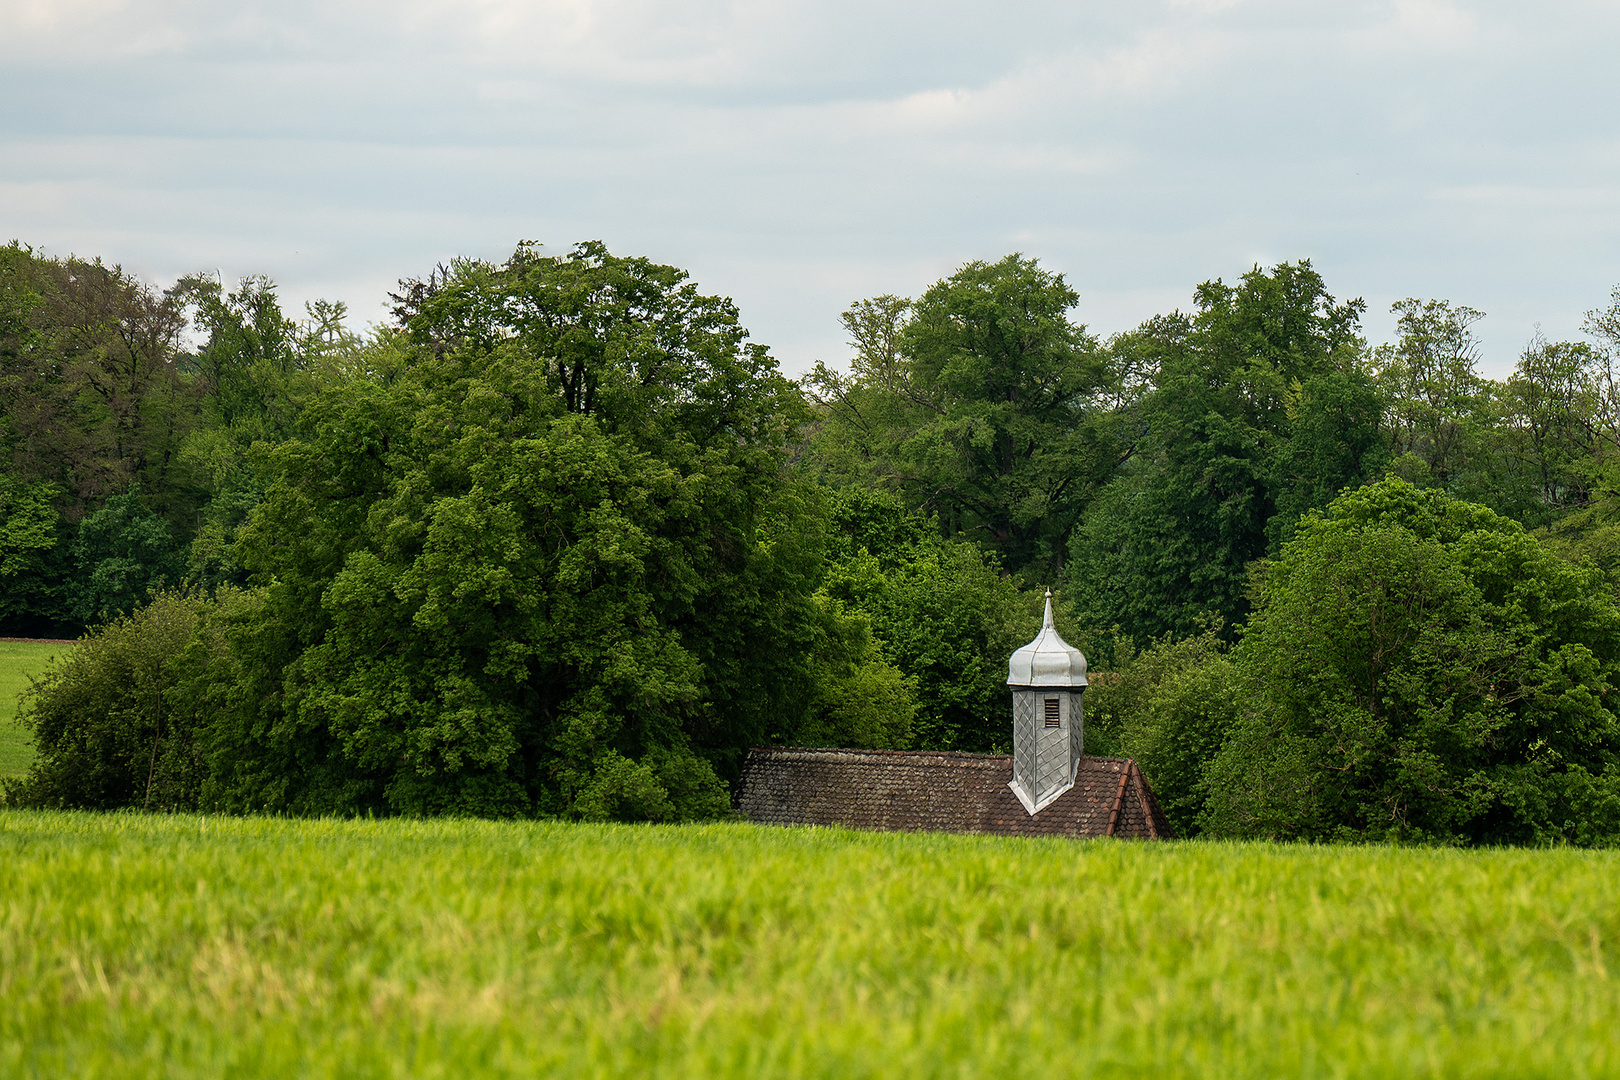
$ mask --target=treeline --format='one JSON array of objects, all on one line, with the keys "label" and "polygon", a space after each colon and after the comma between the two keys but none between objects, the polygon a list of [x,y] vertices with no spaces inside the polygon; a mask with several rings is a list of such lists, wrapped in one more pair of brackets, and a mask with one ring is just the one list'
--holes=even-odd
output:
[{"label": "treeline", "polygon": [[1033,633],[1043,585],[1058,590],[1064,632],[1116,676],[1088,695],[1087,751],[1137,755],[1183,832],[1486,842],[1608,842],[1620,835],[1620,723],[1612,710],[1620,634],[1613,590],[1620,414],[1613,383],[1620,303],[1590,316],[1587,342],[1531,342],[1508,381],[1480,376],[1472,310],[1441,302],[1403,302],[1397,342],[1368,348],[1357,302],[1337,302],[1307,262],[1200,285],[1193,306],[1102,341],[1073,319],[1077,298],[1061,277],[1020,256],[966,266],[913,300],[878,296],[845,312],[854,362],[791,382],[747,335],[731,302],[699,293],[681,271],[586,243],[561,256],[523,245],[503,264],[463,261],[400,285],[389,324],[356,336],[335,304],[287,318],[269,281],[190,278],[162,291],[103,264],[0,249],[0,628],[15,634],[90,633],[25,706],[42,754],[11,802],[304,813],[456,813],[676,820],[722,815],[745,748],[761,743],[1007,750],[1006,656]]}]

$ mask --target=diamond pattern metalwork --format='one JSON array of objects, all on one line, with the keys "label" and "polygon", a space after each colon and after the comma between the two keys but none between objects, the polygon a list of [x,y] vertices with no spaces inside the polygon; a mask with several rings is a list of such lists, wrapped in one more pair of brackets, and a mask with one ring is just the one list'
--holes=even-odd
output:
[{"label": "diamond pattern metalwork", "polygon": [[1036,757],[1036,703],[1037,695],[1032,692],[1013,692],[1014,729],[1014,764],[1015,778],[1031,793],[1035,791]]}]

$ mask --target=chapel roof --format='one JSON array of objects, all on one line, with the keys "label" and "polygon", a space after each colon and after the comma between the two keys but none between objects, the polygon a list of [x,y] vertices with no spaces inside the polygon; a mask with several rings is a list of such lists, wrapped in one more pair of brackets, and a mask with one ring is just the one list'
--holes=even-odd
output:
[{"label": "chapel roof", "polygon": [[1082,756],[1072,788],[1036,814],[1030,815],[1007,785],[1013,773],[1011,756],[944,752],[757,747],[748,752],[736,798],[737,809],[750,821],[766,824],[843,826],[857,829],[1083,837],[1169,838],[1173,833],[1141,771],[1132,759]]}]

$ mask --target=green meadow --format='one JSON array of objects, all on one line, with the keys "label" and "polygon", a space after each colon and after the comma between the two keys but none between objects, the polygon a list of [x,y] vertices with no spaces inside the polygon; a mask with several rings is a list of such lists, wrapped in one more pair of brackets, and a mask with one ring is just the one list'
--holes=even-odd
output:
[{"label": "green meadow", "polygon": [[1579,1077],[1620,1075],[1620,854],[1580,850],[1452,850],[1042,840],[764,828],[741,824],[634,826],[427,820],[292,820],[0,812],[0,1075],[51,1077],[1149,1077]]},{"label": "green meadow", "polygon": [[42,674],[51,660],[71,647],[70,643],[0,642],[0,779],[22,775],[33,761],[34,751],[31,736],[15,722],[19,697],[27,687],[30,678]]}]

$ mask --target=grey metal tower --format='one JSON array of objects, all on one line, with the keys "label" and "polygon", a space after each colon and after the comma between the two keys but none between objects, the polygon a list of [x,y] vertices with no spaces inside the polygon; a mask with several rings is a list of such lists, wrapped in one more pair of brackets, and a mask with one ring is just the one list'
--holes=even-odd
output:
[{"label": "grey metal tower", "polygon": [[1013,778],[1008,785],[1032,816],[1073,787],[1082,753],[1082,696],[1087,684],[1086,661],[1081,652],[1064,642],[1054,627],[1050,590],[1047,591],[1042,631],[1034,640],[1016,651],[1010,658],[1008,684],[1012,690],[1014,729]]}]

